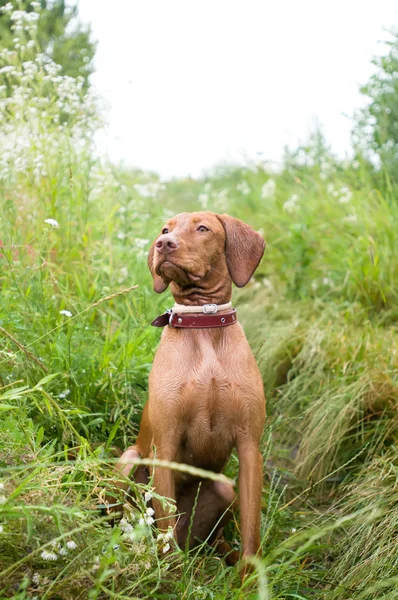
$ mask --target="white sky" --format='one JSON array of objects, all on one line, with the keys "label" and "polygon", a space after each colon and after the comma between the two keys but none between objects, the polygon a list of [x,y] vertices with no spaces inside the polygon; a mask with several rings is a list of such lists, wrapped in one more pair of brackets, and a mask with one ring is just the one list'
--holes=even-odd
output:
[{"label": "white sky", "polygon": [[114,160],[122,160],[127,164],[155,170],[165,177],[180,175],[198,175],[202,169],[226,160],[243,161],[259,152],[272,162],[277,162],[286,143],[292,147],[305,140],[316,119],[320,120],[332,149],[342,156],[349,152],[351,124],[347,116],[365,102],[359,93],[359,85],[365,83],[372,71],[371,57],[382,52],[380,41],[389,37],[383,29],[398,25],[398,4],[395,0],[113,0],[79,0],[80,19],[91,23],[94,37],[99,42],[92,81],[100,94],[107,99],[109,128],[99,143]]}]

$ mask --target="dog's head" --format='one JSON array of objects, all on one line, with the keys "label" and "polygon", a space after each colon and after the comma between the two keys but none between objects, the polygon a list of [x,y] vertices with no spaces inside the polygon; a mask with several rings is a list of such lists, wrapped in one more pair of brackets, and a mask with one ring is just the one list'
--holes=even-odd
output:
[{"label": "dog's head", "polygon": [[148,264],[154,280],[154,290],[161,294],[171,282],[174,297],[184,291],[185,295],[194,290],[210,291],[213,297],[218,289],[231,287],[231,280],[239,287],[245,286],[253,275],[264,253],[265,242],[260,235],[242,221],[226,215],[220,215],[210,212],[196,212],[192,213],[182,213],[171,218],[163,227],[160,234],[152,245],[148,259]]}]

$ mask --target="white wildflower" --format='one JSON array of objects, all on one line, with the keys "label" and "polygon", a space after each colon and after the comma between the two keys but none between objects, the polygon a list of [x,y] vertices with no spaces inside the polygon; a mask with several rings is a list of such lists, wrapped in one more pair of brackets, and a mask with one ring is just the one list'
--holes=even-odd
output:
[{"label": "white wildflower", "polygon": [[64,556],[66,556],[68,554],[68,550],[65,548],[64,547],[60,547],[58,551],[59,555]]},{"label": "white wildflower", "polygon": [[146,491],[148,492],[145,492],[144,496],[144,500],[146,504],[152,499],[153,495],[150,491]]},{"label": "white wildflower", "polygon": [[263,278],[262,281],[263,286],[270,292],[273,292],[274,290],[274,288],[272,282],[267,278]]},{"label": "white wildflower", "polygon": [[344,222],[353,223],[357,222],[357,215],[355,214],[351,214],[342,218]]},{"label": "white wildflower", "polygon": [[120,276],[118,279],[118,283],[123,283],[121,282],[125,281],[128,276],[128,271],[127,267],[122,267],[120,270]]},{"label": "white wildflower", "polygon": [[274,180],[273,179],[269,179],[262,187],[261,194],[262,199],[266,199],[274,197],[276,189],[276,184]]},{"label": "white wildflower", "polygon": [[340,190],[340,194],[342,194],[339,199],[338,202],[341,204],[349,203],[351,201],[352,197],[352,192],[346,187],[342,187]]},{"label": "white wildflower", "polygon": [[41,557],[45,560],[49,561],[53,561],[57,560],[58,556],[55,552],[50,552],[46,550],[43,550],[41,554]]},{"label": "white wildflower", "polygon": [[148,525],[152,525],[154,523],[154,519],[150,516],[149,516],[145,518],[145,523]]},{"label": "white wildflower", "polygon": [[73,316],[71,312],[67,310],[61,310],[60,313],[62,315],[69,317],[69,318]]},{"label": "white wildflower", "polygon": [[160,183],[152,182],[153,183],[141,184],[135,184],[133,186],[140,196],[146,198],[146,197],[153,198],[157,196],[159,192],[165,189],[165,185]]},{"label": "white wildflower", "polygon": [[117,233],[117,238],[122,241],[126,238],[126,234],[125,233],[120,231],[120,232]]},{"label": "white wildflower", "polygon": [[243,181],[237,185],[237,190],[243,194],[244,195],[249,195],[250,193],[250,188],[246,181]]},{"label": "white wildflower", "polygon": [[220,210],[228,210],[229,199],[228,196],[228,189],[224,188],[217,193],[217,205]]},{"label": "white wildflower", "polygon": [[10,2],[9,1],[6,5],[1,8],[0,7],[0,12],[10,12],[15,9],[14,8],[13,4]]},{"label": "white wildflower", "polygon": [[209,195],[206,193],[201,193],[198,197],[198,201],[200,205],[201,205],[203,209],[206,209],[208,205]]},{"label": "white wildflower", "polygon": [[296,528],[292,528],[291,531],[293,534],[296,533],[297,529]]},{"label": "white wildflower", "polygon": [[323,285],[331,287],[334,287],[334,283],[332,279],[328,277],[324,277],[322,281]]},{"label": "white wildflower", "polygon": [[293,194],[283,205],[283,209],[287,212],[290,213],[294,212],[297,208],[299,197],[297,194]]},{"label": "white wildflower", "polygon": [[9,65],[2,67],[0,70],[0,74],[7,73],[15,71],[15,67],[11,65]]},{"label": "white wildflower", "polygon": [[48,224],[54,228],[58,228],[59,227],[59,223],[55,219],[49,218],[44,221],[47,225]]},{"label": "white wildflower", "polygon": [[68,549],[73,550],[77,548],[77,545],[75,541],[71,540],[69,540],[66,544]]},{"label": "white wildflower", "polygon": [[66,389],[58,395],[59,396],[57,397],[62,399],[67,397],[70,393],[70,389]]},{"label": "white wildflower", "polygon": [[154,508],[149,507],[148,509],[147,507],[146,514],[151,517],[154,516],[155,512],[153,509]]},{"label": "white wildflower", "polygon": [[174,533],[172,527],[169,527],[165,535],[164,533],[164,538],[166,542],[170,541],[174,537]]},{"label": "white wildflower", "polygon": [[142,249],[145,248],[150,241],[149,239],[141,238],[136,238],[135,240],[135,244],[138,248]]},{"label": "white wildflower", "polygon": [[162,550],[164,554],[168,552],[170,549],[170,544],[166,543],[168,544],[166,544],[163,546],[163,550]]},{"label": "white wildflower", "polygon": [[141,517],[138,522],[140,526],[141,525],[145,525],[145,521],[144,518]]},{"label": "white wildflower", "polygon": [[128,534],[132,533],[134,529],[132,525],[129,523],[128,522],[126,518],[122,518],[119,524],[119,527],[122,532],[126,534]]},{"label": "white wildflower", "polygon": [[40,578],[41,580],[40,574],[36,572],[36,573],[33,574],[32,578],[32,582],[37,585],[40,583]]}]

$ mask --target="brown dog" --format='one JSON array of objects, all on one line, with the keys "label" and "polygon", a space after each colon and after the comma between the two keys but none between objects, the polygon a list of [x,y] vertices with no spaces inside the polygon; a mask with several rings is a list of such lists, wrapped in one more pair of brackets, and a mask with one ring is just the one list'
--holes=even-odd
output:
[{"label": "brown dog", "polygon": [[[116,468],[126,477],[132,469],[131,460],[140,457],[174,461],[221,473],[236,446],[239,459],[239,503],[243,557],[259,554],[260,545],[260,516],[263,473],[259,444],[265,420],[265,401],[261,376],[241,326],[236,320],[235,313],[223,307],[211,318],[199,311],[213,312],[231,300],[232,281],[239,287],[246,286],[263,256],[265,243],[261,236],[241,221],[226,215],[218,215],[210,212],[181,213],[168,221],[150,250],[148,262],[154,281],[154,290],[161,294],[169,286],[177,304],[198,308],[187,316],[184,309],[174,309],[173,324],[165,326],[149,379],[149,398],[144,410],[136,444],[125,451]],[[158,528],[166,531],[171,525],[180,546],[194,547],[198,540],[219,540],[223,525],[230,516],[228,509],[235,500],[234,488],[224,483],[198,479],[168,468],[155,467],[153,471],[154,486],[158,494],[176,501],[178,518],[154,498],[153,505]],[[147,481],[147,471],[141,467],[134,472],[137,481]]]}]

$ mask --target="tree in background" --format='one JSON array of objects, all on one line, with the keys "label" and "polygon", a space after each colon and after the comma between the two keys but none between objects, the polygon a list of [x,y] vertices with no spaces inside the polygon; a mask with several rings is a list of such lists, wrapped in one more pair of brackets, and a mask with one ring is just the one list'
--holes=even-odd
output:
[{"label": "tree in background", "polygon": [[0,0],[0,45],[0,49],[10,47],[14,38],[12,12],[8,10],[1,10],[8,5],[13,4],[15,10],[22,10],[28,12],[34,12],[36,7],[40,6],[40,15],[37,32],[37,42],[42,53],[46,54],[54,61],[62,66],[62,74],[74,77],[83,76],[86,88],[88,84],[88,79],[93,70],[93,60],[96,44],[91,39],[91,31],[90,26],[79,23],[77,19],[78,13],[77,5],[68,6],[64,0],[40,0],[40,2],[32,2],[28,0],[22,0],[17,3],[11,3],[6,0]]},{"label": "tree in background", "polygon": [[369,81],[361,90],[370,100],[369,105],[361,112],[357,127],[354,132],[354,143],[361,154],[372,158],[376,156],[389,185],[398,186],[398,29],[392,32],[393,38],[387,42],[388,51],[386,55],[374,59],[373,63],[376,67],[376,71]]}]

